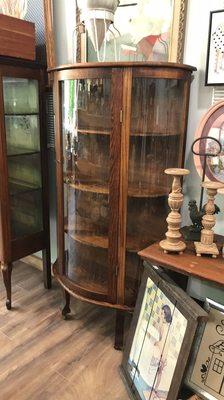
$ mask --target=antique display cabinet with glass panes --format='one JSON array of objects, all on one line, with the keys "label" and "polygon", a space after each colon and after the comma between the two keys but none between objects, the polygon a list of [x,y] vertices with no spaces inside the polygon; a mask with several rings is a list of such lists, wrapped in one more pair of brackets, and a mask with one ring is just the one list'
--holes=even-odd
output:
[{"label": "antique display cabinet with glass panes", "polygon": [[171,183],[163,171],[169,167],[179,167],[183,165],[188,112],[189,94],[193,68],[185,65],[166,63],[88,63],[62,67],[54,69],[54,91],[55,99],[56,133],[58,231],[58,258],[54,266],[55,276],[65,290],[65,304],[63,316],[70,312],[69,302],[71,294],[79,299],[117,309],[115,344],[116,349],[122,347],[124,312],[133,310],[141,277],[141,266],[137,253],[148,245],[162,238],[166,230],[167,200]]},{"label": "antique display cabinet with glass panes", "polygon": [[1,268],[7,295],[6,307],[11,310],[11,274],[14,261],[41,250],[43,255],[43,266],[44,284],[46,288],[50,288],[51,282],[49,231],[49,211],[47,181],[47,142],[43,124],[45,77],[44,71],[36,63],[0,57],[0,229],[1,233],[0,254]]}]

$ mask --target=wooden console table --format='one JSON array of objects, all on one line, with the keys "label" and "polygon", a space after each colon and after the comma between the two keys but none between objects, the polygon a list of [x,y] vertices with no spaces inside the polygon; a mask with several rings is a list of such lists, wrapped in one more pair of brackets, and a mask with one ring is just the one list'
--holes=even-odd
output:
[{"label": "wooden console table", "polygon": [[[187,248],[182,255],[176,254],[165,254],[161,248],[160,248],[158,243],[156,243],[139,252],[138,254],[142,259],[147,261],[154,265],[160,266],[166,269],[174,271],[183,275],[189,276],[209,281],[215,283],[219,285],[224,285],[224,259],[221,254],[215,259],[209,256],[205,256],[199,257],[196,256],[194,247],[192,242],[187,242]],[[224,242],[224,237],[221,236],[217,236],[217,245],[220,252]]]}]

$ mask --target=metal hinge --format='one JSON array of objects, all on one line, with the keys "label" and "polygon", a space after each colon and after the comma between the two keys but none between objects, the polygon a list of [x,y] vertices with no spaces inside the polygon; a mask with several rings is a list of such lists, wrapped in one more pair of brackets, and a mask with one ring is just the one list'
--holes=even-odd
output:
[{"label": "metal hinge", "polygon": [[123,111],[121,108],[120,113],[120,123],[123,123]]}]

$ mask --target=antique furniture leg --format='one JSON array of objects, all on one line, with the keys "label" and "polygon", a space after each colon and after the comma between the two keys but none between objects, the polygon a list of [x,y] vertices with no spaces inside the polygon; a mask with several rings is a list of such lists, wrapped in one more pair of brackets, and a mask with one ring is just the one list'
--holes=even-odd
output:
[{"label": "antique furniture leg", "polygon": [[123,348],[124,340],[124,330],[125,316],[125,312],[116,310],[116,320],[115,335],[115,339],[114,348],[117,350],[122,350]]},{"label": "antique furniture leg", "polygon": [[43,266],[43,273],[44,285],[46,289],[50,289],[52,285],[51,270],[51,260],[50,251],[50,247],[48,246],[47,248],[42,250]]},{"label": "antique furniture leg", "polygon": [[62,310],[62,316],[65,318],[63,319],[67,319],[67,314],[71,313],[70,304],[70,294],[65,290],[63,290],[65,299],[65,305],[63,309]]},{"label": "antique furniture leg", "polygon": [[177,168],[170,168],[165,170],[166,175],[172,175],[173,177],[172,191],[169,196],[168,201],[169,206],[171,210],[166,220],[168,224],[168,230],[166,233],[166,239],[160,242],[160,246],[164,251],[164,253],[172,252],[176,252],[180,254],[185,250],[186,246],[184,242],[180,240],[181,236],[180,230],[181,220],[181,216],[179,212],[183,202],[183,197],[181,185],[181,177],[189,174],[189,170],[185,169]]},{"label": "antique furniture leg", "polygon": [[11,308],[11,279],[12,267],[12,263],[7,263],[9,264],[2,263],[1,266],[2,273],[3,277],[4,285],[5,285],[7,297],[6,302],[6,307],[9,311]]},{"label": "antique furniture leg", "polygon": [[201,232],[201,242],[194,242],[197,256],[201,256],[201,254],[205,254],[212,255],[213,258],[216,258],[219,253],[217,246],[213,241],[214,239],[214,232],[212,228],[215,226],[216,219],[214,214],[215,212],[215,207],[214,203],[215,199],[215,195],[216,195],[218,190],[224,187],[223,183],[217,182],[209,182],[211,181],[202,183],[202,187],[206,188],[208,199],[207,203],[205,207],[205,214],[202,219],[203,228]]}]

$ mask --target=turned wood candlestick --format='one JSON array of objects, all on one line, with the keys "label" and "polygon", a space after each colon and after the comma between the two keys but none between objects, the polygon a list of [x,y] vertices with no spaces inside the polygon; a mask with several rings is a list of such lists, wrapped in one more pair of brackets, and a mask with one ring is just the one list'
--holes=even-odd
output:
[{"label": "turned wood candlestick", "polygon": [[213,241],[214,239],[214,232],[212,228],[215,226],[216,220],[214,213],[215,213],[215,197],[217,193],[218,189],[224,188],[224,184],[217,182],[205,182],[201,185],[206,189],[207,193],[208,199],[207,203],[205,207],[205,214],[202,219],[203,228],[201,232],[201,242],[194,242],[197,256],[201,256],[201,254],[205,254],[212,255],[213,258],[216,258],[219,253],[217,246]]},{"label": "turned wood candlestick", "polygon": [[181,183],[181,177],[189,174],[189,170],[185,169],[177,168],[170,168],[165,170],[166,175],[172,175],[173,177],[172,191],[169,196],[168,201],[169,206],[171,210],[166,220],[168,224],[168,230],[166,233],[166,239],[160,242],[160,246],[164,251],[165,253],[172,252],[176,252],[182,254],[186,246],[184,242],[180,240],[181,236],[180,230],[181,220],[181,216],[179,212],[183,202],[183,197]]}]

